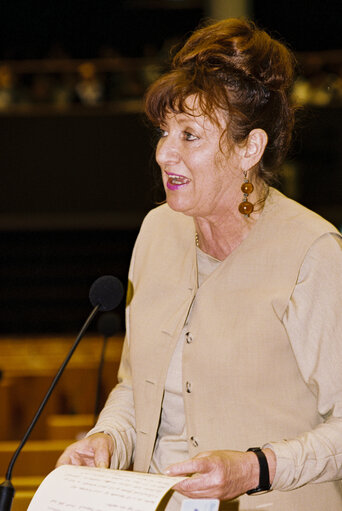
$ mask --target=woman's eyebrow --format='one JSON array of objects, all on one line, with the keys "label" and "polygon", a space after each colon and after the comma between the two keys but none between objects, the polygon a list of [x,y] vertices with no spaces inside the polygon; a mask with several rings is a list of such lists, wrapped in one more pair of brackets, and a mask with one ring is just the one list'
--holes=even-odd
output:
[{"label": "woman's eyebrow", "polygon": [[199,127],[201,127],[201,125],[195,117],[188,114],[183,113],[178,115],[181,116],[177,118],[177,121],[178,123],[183,125],[189,123],[195,124]]}]

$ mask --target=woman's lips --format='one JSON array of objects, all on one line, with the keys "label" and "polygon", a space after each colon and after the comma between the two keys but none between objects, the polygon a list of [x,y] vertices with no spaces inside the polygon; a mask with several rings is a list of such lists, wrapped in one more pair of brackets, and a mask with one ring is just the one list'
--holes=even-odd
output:
[{"label": "woman's lips", "polygon": [[167,184],[167,188],[171,190],[176,190],[188,184],[191,180],[185,176],[167,172],[166,173],[168,176]]}]

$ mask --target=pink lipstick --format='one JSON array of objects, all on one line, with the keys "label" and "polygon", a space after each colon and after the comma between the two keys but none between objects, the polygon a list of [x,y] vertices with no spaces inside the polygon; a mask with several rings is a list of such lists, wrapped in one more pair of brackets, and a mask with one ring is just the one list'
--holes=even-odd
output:
[{"label": "pink lipstick", "polygon": [[188,184],[191,180],[188,178],[184,176],[167,172],[166,173],[168,176],[167,184],[167,188],[171,190],[176,190]]}]

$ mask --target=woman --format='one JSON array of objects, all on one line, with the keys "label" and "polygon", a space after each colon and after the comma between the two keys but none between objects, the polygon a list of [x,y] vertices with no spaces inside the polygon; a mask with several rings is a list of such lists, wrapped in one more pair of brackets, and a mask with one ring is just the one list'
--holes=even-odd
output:
[{"label": "woman", "polygon": [[342,495],[338,480],[342,475],[342,344],[339,337],[342,327],[340,308],[342,289],[341,236],[331,224],[268,186],[287,153],[295,116],[288,97],[293,78],[293,57],[285,47],[247,21],[230,19],[207,26],[195,32],[175,57],[172,70],[153,85],[146,96],[146,114],[161,131],[155,157],[161,169],[167,203],[153,210],[145,219],[132,256],[126,326],[127,332],[117,386],[110,396],[98,422],[87,438],[69,447],[58,462],[128,468],[133,461],[135,470],[191,476],[177,485],[166,509],[179,509],[181,498],[219,498],[223,509],[236,509],[239,496],[239,509],[310,510],[341,509]]}]

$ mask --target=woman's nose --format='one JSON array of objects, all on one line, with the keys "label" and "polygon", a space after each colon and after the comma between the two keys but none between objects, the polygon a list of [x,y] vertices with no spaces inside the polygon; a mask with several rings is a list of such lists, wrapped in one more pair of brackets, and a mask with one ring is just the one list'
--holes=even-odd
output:
[{"label": "woman's nose", "polygon": [[180,158],[180,154],[179,149],[175,141],[170,135],[161,138],[158,143],[156,151],[156,160],[159,165],[165,165],[174,163],[178,163]]}]

